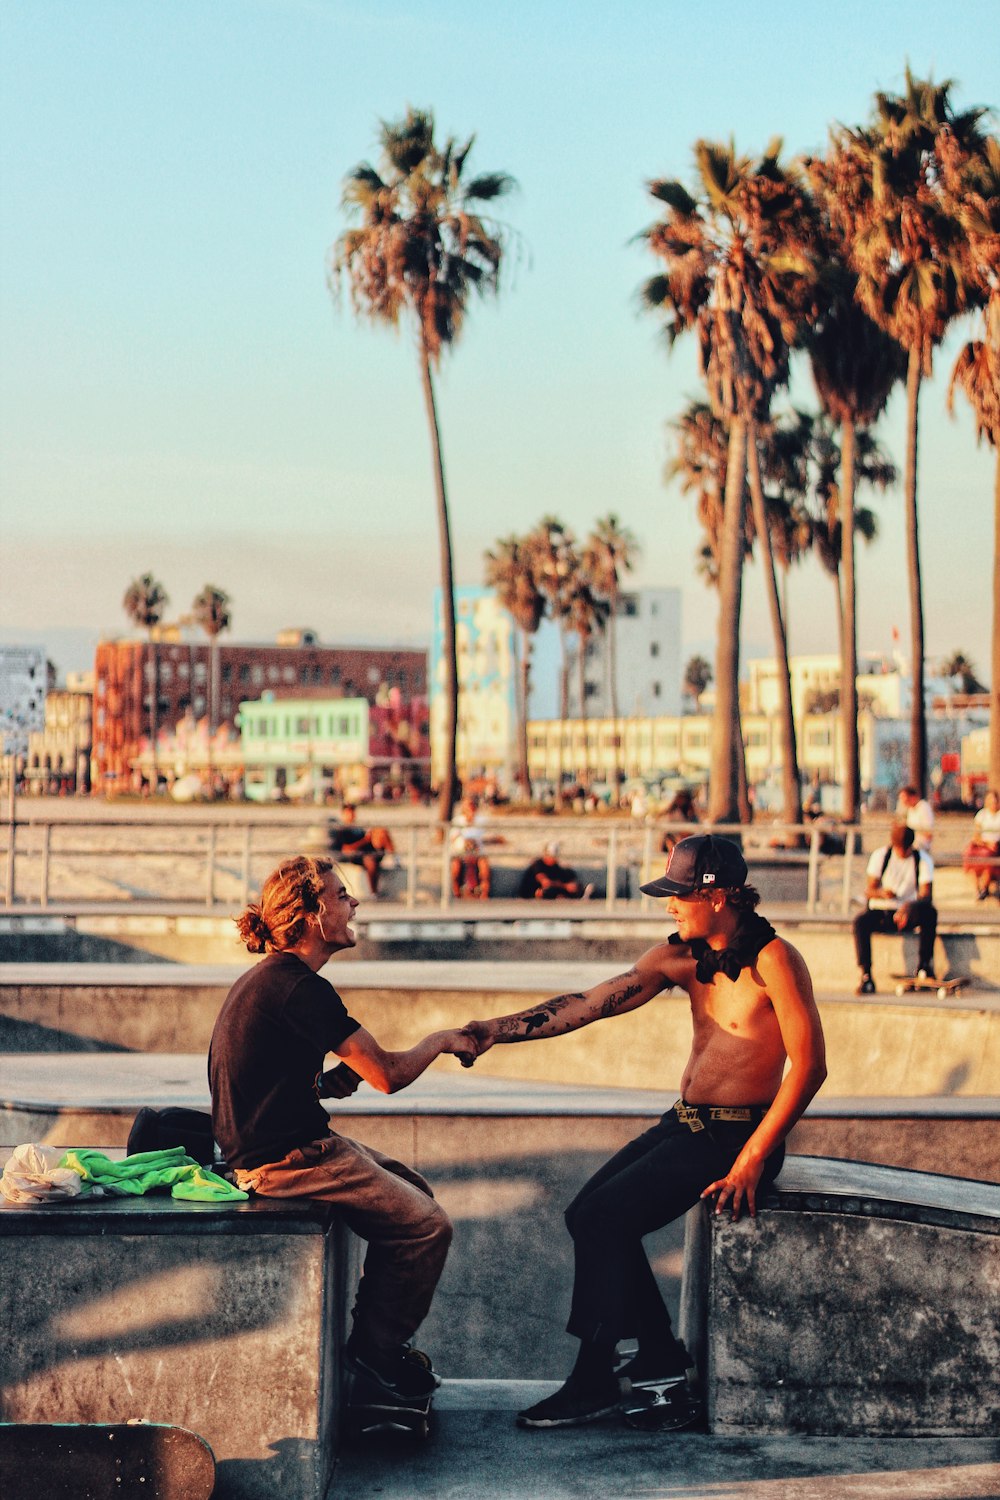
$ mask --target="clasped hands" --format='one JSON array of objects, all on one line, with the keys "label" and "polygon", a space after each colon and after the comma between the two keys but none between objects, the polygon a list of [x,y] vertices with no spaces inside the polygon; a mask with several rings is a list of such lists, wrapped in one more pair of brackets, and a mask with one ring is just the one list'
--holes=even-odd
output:
[{"label": "clasped hands", "polygon": [[441,1050],[457,1057],[463,1067],[470,1068],[475,1062],[493,1043],[493,1035],[489,1022],[471,1021],[462,1028],[456,1028],[441,1034],[442,1044]]}]

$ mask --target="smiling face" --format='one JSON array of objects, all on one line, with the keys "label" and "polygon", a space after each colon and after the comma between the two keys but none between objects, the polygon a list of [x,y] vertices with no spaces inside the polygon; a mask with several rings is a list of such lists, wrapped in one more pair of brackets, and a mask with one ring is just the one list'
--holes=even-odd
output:
[{"label": "smiling face", "polygon": [[677,924],[679,936],[684,943],[696,938],[707,938],[716,931],[718,924],[718,910],[725,905],[722,891],[714,891],[708,894],[699,892],[684,896],[670,896],[666,902],[667,913]]},{"label": "smiling face", "polygon": [[317,919],[321,938],[334,952],[355,946],[358,939],[350,923],[360,902],[350,894],[337,870],[333,869],[324,875]]}]

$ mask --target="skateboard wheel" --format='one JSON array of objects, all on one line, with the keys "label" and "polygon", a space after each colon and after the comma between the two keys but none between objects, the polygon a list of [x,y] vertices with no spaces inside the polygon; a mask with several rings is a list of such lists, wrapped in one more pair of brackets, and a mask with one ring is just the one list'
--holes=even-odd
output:
[{"label": "skateboard wheel", "polygon": [[906,992],[906,987],[902,984],[897,984],[896,987],[895,992],[897,996],[903,996]]},{"label": "skateboard wheel", "polygon": [[948,992],[946,986],[940,986],[937,990],[937,996],[942,999],[947,997]]}]

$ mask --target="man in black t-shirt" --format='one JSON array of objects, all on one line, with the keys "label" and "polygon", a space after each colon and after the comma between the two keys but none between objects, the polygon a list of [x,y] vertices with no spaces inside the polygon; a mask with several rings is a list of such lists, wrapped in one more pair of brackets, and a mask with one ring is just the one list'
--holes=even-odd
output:
[{"label": "man in black t-shirt", "polygon": [[522,899],[578,899],[588,897],[592,892],[592,886],[581,887],[576,871],[560,863],[560,845],[553,840],[544,846],[542,854],[527,867],[521,878],[518,889],[518,897]]},{"label": "man in black t-shirt", "polygon": [[[267,955],[232,986],[216,1021],[208,1057],[214,1134],[240,1186],[270,1197],[308,1196],[336,1204],[348,1226],[369,1244],[354,1310],[354,1327],[346,1350],[348,1361],[399,1399],[422,1399],[437,1382],[421,1361],[410,1354],[408,1341],[428,1311],[450,1245],[452,1226],[423,1178],[408,1166],[334,1132],[320,1098],[349,1094],[362,1078],[382,1092],[393,1092],[411,1083],[443,1052],[470,1059],[476,1048],[461,1031],[434,1032],[406,1051],[387,1051],[349,1014],[334,987],[317,972],[336,951],[354,946],[356,938],[350,923],[357,905],[329,860],[297,856],[282,863],[264,883],[260,903],[251,904],[237,921],[248,951]],[[343,1061],[324,1073],[325,1056],[332,1052]]]},{"label": "man in black t-shirt", "polygon": [[388,830],[381,828],[368,831],[356,824],[356,810],[353,804],[348,803],[343,806],[340,822],[329,822],[327,833],[327,843],[330,854],[338,862],[359,865],[365,869],[373,896],[377,896],[383,860],[386,854],[395,851]]}]

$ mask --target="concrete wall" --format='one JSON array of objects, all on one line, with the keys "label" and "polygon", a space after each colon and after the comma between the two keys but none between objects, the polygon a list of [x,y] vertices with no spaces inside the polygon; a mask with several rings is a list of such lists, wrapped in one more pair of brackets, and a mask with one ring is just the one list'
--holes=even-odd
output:
[{"label": "concrete wall", "polygon": [[[986,1096],[1000,1093],[1000,995],[970,991],[942,1002],[933,997],[819,997],[830,1064],[825,1096]],[[105,984],[86,984],[62,971],[63,983],[43,983],[36,977],[0,980],[0,1052],[134,1050],[148,1052],[206,1052],[214,1021],[235,970],[223,981],[172,983],[172,968],[108,970]],[[690,1011],[685,995],[663,994],[638,1011],[552,1041],[492,1049],[476,1066],[487,1076],[653,1089],[676,1087],[690,1047]],[[460,978],[460,965],[435,982],[419,978],[420,966],[406,965],[406,980],[394,980],[391,971],[379,965],[359,982],[358,964],[338,975],[336,963],[327,971],[353,1014],[388,1047],[410,1046],[429,1030],[464,1023],[472,1017],[519,1011],[564,986],[579,983],[579,973],[557,970],[546,987],[526,988],[521,968],[516,988],[502,969],[477,965]]]},{"label": "concrete wall", "polygon": [[1000,1328],[995,1315],[1000,1284],[1000,1189],[887,1169],[793,1158],[777,1181],[777,1203],[738,1223],[700,1211],[687,1249],[693,1261],[699,1258],[703,1324],[699,1330],[695,1295],[685,1300],[686,1330],[702,1356],[710,1430],[717,1434],[791,1433],[905,1436],[951,1434],[994,1436],[1000,1427]]},{"label": "concrete wall", "polygon": [[160,1198],[128,1202],[0,1209],[0,1325],[5,1329],[0,1380],[0,1419],[9,1422],[123,1421],[135,1417],[187,1426],[209,1441],[218,1462],[217,1500],[323,1500],[332,1470],[339,1377],[338,1344],[349,1236],[297,1208],[280,1207],[277,1213],[183,1204]]}]

